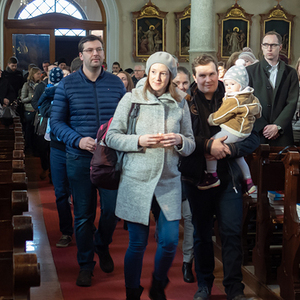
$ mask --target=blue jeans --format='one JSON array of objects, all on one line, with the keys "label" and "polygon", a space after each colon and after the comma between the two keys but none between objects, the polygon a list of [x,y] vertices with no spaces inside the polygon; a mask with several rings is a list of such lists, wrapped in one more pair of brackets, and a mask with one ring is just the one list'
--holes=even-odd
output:
[{"label": "blue jeans", "polygon": [[[78,252],[77,253],[77,259],[81,270],[93,270],[95,264],[94,257],[94,252],[107,249],[112,240],[112,236],[117,223],[118,219],[115,215],[115,209],[117,193],[117,190],[111,190],[99,189],[101,210],[101,214],[98,226],[98,230],[95,231],[94,220],[95,220],[97,201],[97,187],[92,184],[90,180],[90,165],[91,157],[86,157],[67,153],[67,172],[74,202],[74,222],[75,234]],[[94,240],[94,233],[95,235],[95,243]]]},{"label": "blue jeans", "polygon": [[[137,223],[128,222],[129,240],[129,245],[125,257],[124,262],[125,284],[127,288],[138,288],[140,285],[140,280],[144,253],[148,242],[149,230],[149,226]],[[155,258],[155,264],[153,276],[159,281],[163,281],[167,279],[167,274],[173,261],[178,243],[179,233],[179,221],[167,221],[162,211],[159,214],[157,223],[158,231],[158,243]]]},{"label": "blue jeans", "polygon": [[73,223],[71,209],[69,204],[68,199],[71,194],[69,183],[67,175],[66,162],[66,152],[52,147],[50,149],[50,159],[51,173],[52,181],[54,186],[56,199],[56,203],[59,219],[59,227],[62,234],[72,236],[73,232]]},{"label": "blue jeans", "polygon": [[244,285],[242,283],[242,271],[241,273],[242,259],[241,230],[243,211],[243,207],[241,191],[234,192],[232,183],[229,183],[226,187],[222,186],[203,191],[201,191],[195,186],[188,182],[184,182],[187,197],[190,203],[192,214],[192,222],[194,226],[194,245],[195,267],[199,287],[207,286],[210,291],[213,284],[214,277],[213,273],[214,269],[214,255],[212,238],[213,216],[215,214],[217,218],[222,244],[222,254],[224,278],[223,283],[228,299],[231,299],[238,295],[243,294]]}]

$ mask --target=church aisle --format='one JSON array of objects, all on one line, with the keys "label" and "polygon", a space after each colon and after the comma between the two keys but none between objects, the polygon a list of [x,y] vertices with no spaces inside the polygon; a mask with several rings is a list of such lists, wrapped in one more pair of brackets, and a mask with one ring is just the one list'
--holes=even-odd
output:
[{"label": "church aisle", "polygon": [[[34,239],[33,243],[27,243],[33,247],[33,251],[37,254],[39,262],[41,266],[41,287],[31,288],[31,300],[53,300],[90,300],[94,299],[111,300],[120,300],[125,299],[125,293],[123,269],[123,261],[128,243],[128,232],[123,229],[123,221],[120,221],[117,226],[110,249],[112,257],[115,263],[115,268],[114,272],[110,274],[106,274],[101,271],[99,266],[98,257],[95,256],[96,264],[93,277],[92,286],[88,288],[77,287],[75,283],[79,270],[76,259],[76,249],[75,240],[66,248],[56,248],[55,244],[60,236],[53,186],[47,180],[43,181],[39,180],[40,167],[38,158],[31,157],[26,159],[26,165],[29,182],[28,188],[30,205],[28,215],[32,215],[34,230]],[[169,300],[192,300],[197,287],[196,283],[188,284],[183,281],[181,269],[182,265],[182,254],[179,247],[176,256],[169,274],[170,282],[166,290],[166,294]],[[153,268],[154,254],[156,245],[154,238],[155,226],[153,222],[150,227],[150,232],[149,243],[145,255],[141,284],[145,289],[141,298],[143,300],[149,299],[148,294]],[[211,300],[225,300],[226,298],[222,284],[222,264],[216,259],[215,283],[212,293]],[[253,299],[257,299],[251,290],[246,287],[245,292],[247,296]],[[100,213],[100,209],[98,204],[97,213],[97,223]],[[182,235],[181,233],[179,246],[181,245]]]}]

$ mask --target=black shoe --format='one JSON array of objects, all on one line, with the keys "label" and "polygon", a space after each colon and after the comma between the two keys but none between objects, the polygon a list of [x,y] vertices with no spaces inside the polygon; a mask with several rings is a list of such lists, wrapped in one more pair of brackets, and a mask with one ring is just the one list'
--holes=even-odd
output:
[{"label": "black shoe", "polygon": [[72,241],[72,237],[68,235],[62,235],[60,239],[56,244],[56,247],[61,248],[63,248],[68,247],[68,246],[71,242]]},{"label": "black shoe", "polygon": [[77,278],[76,285],[79,286],[83,287],[87,287],[91,286],[91,279],[93,275],[93,272],[89,270],[80,270],[79,274]]},{"label": "black shoe", "polygon": [[108,249],[99,251],[95,252],[97,253],[99,257],[99,261],[100,267],[105,273],[109,273],[113,272],[114,268],[114,263],[111,257]]},{"label": "black shoe", "polygon": [[161,281],[157,280],[153,275],[152,284],[149,293],[149,298],[152,300],[166,300],[166,296],[165,295],[164,290],[167,285],[169,281],[167,278],[165,281]]},{"label": "black shoe", "polygon": [[182,270],[183,274],[183,278],[185,282],[189,283],[193,283],[195,280],[192,270],[192,263],[183,262]]},{"label": "black shoe", "polygon": [[139,288],[126,288],[126,300],[140,300],[140,297],[144,289],[142,286],[139,286]]}]

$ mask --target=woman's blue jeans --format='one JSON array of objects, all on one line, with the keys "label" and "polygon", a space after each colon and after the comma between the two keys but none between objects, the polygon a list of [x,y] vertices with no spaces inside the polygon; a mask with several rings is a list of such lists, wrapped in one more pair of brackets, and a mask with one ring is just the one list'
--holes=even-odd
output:
[{"label": "woman's blue jeans", "polygon": [[[125,257],[124,262],[125,284],[127,288],[138,288],[140,285],[140,280],[142,269],[143,258],[146,247],[148,243],[149,230],[149,226],[137,223],[128,222],[129,240],[129,245]],[[163,281],[167,279],[167,274],[175,256],[179,235],[179,220],[171,221],[167,221],[162,211],[161,211],[157,222],[158,232],[158,241],[155,259],[155,263],[153,276],[159,281]]]}]

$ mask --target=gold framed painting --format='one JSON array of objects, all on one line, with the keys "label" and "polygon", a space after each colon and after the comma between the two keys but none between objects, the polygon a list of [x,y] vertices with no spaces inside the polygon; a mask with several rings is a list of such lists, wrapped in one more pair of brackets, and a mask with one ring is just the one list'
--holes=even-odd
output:
[{"label": "gold framed painting", "polygon": [[218,52],[217,54],[218,60],[227,60],[233,52],[241,51],[245,47],[249,47],[250,37],[250,27],[252,23],[251,17],[252,19],[253,14],[246,13],[244,9],[239,5],[236,2],[232,7],[228,9],[226,13],[219,13],[217,14],[219,18],[218,22],[219,34],[219,39]]},{"label": "gold framed painting", "polygon": [[188,62],[189,60],[190,37],[190,27],[191,9],[191,5],[190,3],[183,11],[174,13],[175,15],[176,30],[177,34],[176,39],[176,58],[177,56],[179,62]]},{"label": "gold framed painting", "polygon": [[134,61],[138,61],[145,62],[152,53],[159,51],[166,51],[166,18],[167,12],[162,11],[150,1],[139,11],[132,12],[133,18],[132,20],[133,24],[133,37],[134,35],[133,44],[133,54]]},{"label": "gold framed painting", "polygon": [[293,20],[295,16],[288,13],[283,9],[283,7],[278,4],[266,14],[260,14],[261,20],[261,41],[266,32],[275,31],[281,35],[282,39],[282,49],[280,53],[281,58],[287,63],[291,63],[291,52],[292,36]]}]

